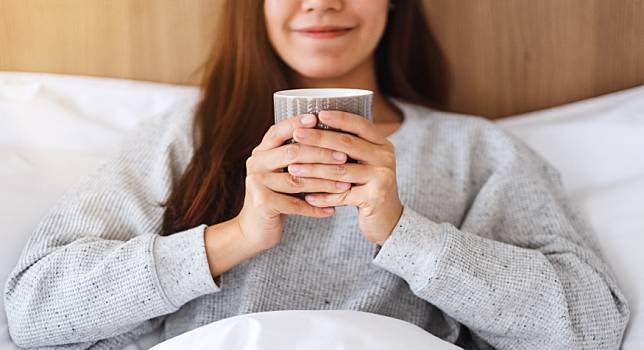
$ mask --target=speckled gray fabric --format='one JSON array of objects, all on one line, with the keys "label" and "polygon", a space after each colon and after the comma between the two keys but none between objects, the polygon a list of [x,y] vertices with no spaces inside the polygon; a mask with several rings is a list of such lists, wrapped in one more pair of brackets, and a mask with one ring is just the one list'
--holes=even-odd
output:
[{"label": "speckled gray fabric", "polygon": [[76,349],[113,349],[159,327],[166,339],[211,322],[243,313],[291,309],[348,309],[378,313],[411,322],[442,338],[468,349],[618,349],[629,317],[629,307],[609,267],[604,262],[592,231],[578,214],[563,191],[559,172],[524,144],[484,118],[441,112],[392,99],[404,112],[405,122],[389,139],[396,146],[399,195],[405,207],[399,222],[381,248],[365,239],[358,230],[356,207],[338,207],[335,215],[324,219],[292,215],[285,218],[283,240],[275,247],[225,272],[215,284],[208,267],[203,235],[206,223],[170,236],[160,236],[163,209],[156,204],[164,199],[192,156],[191,134],[192,108],[153,118],[129,134],[113,157],[70,189],[35,229],[5,287],[4,295],[11,337],[19,346]]}]

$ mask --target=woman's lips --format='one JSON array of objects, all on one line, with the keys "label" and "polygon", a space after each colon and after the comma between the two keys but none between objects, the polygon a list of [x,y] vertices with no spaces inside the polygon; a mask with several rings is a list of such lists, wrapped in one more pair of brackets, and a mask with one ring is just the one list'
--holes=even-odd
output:
[{"label": "woman's lips", "polygon": [[354,28],[341,28],[337,29],[315,30],[298,30],[297,32],[307,37],[312,38],[318,39],[333,38],[339,37],[344,35],[350,32]]}]

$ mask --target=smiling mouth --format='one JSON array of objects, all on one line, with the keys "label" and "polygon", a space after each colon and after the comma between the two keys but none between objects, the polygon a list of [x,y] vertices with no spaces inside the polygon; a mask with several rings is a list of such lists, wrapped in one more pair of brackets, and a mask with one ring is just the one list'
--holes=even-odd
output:
[{"label": "smiling mouth", "polygon": [[296,32],[306,37],[317,39],[324,39],[335,38],[343,36],[350,32],[355,28],[331,28],[329,29],[310,29],[296,30]]}]

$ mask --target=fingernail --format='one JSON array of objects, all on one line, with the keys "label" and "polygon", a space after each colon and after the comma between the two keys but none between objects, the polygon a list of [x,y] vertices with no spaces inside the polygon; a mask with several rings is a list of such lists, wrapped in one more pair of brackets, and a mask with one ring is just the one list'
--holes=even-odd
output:
[{"label": "fingernail", "polygon": [[345,160],[346,154],[342,152],[334,151],[333,154],[333,158],[340,161]]},{"label": "fingernail", "polygon": [[301,118],[301,123],[304,124],[308,124],[314,121],[314,116],[311,114],[307,114],[307,115]]},{"label": "fingernail", "polygon": [[351,185],[350,183],[344,182],[336,182],[336,188],[343,190],[344,190],[348,189]]},{"label": "fingernail", "polygon": [[305,198],[306,201],[315,201],[320,197],[318,197],[314,195],[306,195]]},{"label": "fingernail", "polygon": [[301,173],[302,171],[302,167],[298,165],[289,165],[288,167],[289,171],[293,172],[294,173]]}]

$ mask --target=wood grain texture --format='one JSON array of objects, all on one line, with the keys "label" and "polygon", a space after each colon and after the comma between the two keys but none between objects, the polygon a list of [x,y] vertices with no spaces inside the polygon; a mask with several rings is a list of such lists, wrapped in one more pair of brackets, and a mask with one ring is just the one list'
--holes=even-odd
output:
[{"label": "wood grain texture", "polygon": [[538,0],[425,0],[426,8],[430,24],[450,64],[451,84],[449,103],[449,110],[495,118],[545,108],[644,84],[644,0]]},{"label": "wood grain texture", "polygon": [[0,5],[0,70],[9,70],[48,72],[126,78],[180,84],[195,84],[199,82],[200,69],[215,38],[214,29],[217,18],[217,8],[219,1],[203,0],[178,1],[174,0],[1,0]]},{"label": "wood grain texture", "polygon": [[[448,110],[494,118],[541,109],[644,84],[644,0],[424,0],[430,24],[447,58],[451,71]],[[220,0],[0,0],[0,70],[32,71],[126,78],[180,84],[199,84],[202,72],[201,67],[217,35],[214,31]]]}]

